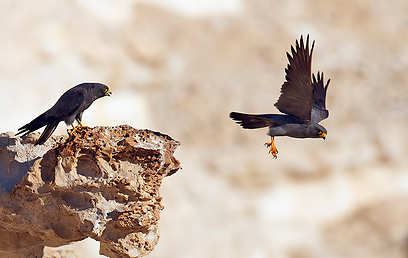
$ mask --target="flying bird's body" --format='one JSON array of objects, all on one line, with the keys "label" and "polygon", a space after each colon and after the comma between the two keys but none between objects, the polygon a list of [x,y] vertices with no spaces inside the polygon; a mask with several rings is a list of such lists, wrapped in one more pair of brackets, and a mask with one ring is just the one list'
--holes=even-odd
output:
[{"label": "flying bird's body", "polygon": [[47,126],[38,140],[37,139],[36,145],[44,143],[51,135],[62,120],[68,125],[72,125],[76,119],[81,126],[83,126],[81,122],[83,113],[95,100],[104,96],[108,96],[112,95],[107,86],[99,83],[82,83],[66,91],[51,108],[36,118],[34,120],[18,129],[20,131],[16,134],[22,134],[26,135],[44,126]]},{"label": "flying bird's body", "polygon": [[291,54],[287,53],[289,63],[286,69],[286,80],[282,86],[281,90],[281,94],[275,105],[283,114],[259,114],[259,115],[234,112],[230,112],[230,117],[246,129],[254,129],[258,128],[269,127],[268,135],[271,135],[271,142],[266,144],[269,148],[270,153],[276,158],[278,151],[274,143],[274,136],[287,136],[295,138],[325,138],[327,134],[327,130],[319,124],[320,121],[327,118],[329,114],[325,104],[328,85],[330,81],[329,79],[325,87],[323,81],[323,73],[311,74],[311,62],[314,45],[314,41],[309,53],[309,37],[307,37],[305,46],[301,35],[299,44],[296,39],[296,49],[291,48]]}]

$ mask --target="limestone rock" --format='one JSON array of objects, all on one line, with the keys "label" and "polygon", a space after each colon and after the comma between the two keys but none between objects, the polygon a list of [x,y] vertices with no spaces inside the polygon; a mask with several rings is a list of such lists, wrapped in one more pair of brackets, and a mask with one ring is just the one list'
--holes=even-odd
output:
[{"label": "limestone rock", "polygon": [[175,173],[180,168],[180,162],[172,155],[180,143],[166,135],[148,130],[138,130],[126,125],[121,126],[86,128],[75,132],[68,138],[54,135],[44,145],[36,146],[32,144],[34,139],[29,136],[25,139],[15,138],[9,134],[0,134],[0,174],[1,178],[0,189],[0,257],[42,257],[44,246],[56,247],[91,237],[101,242],[100,253],[110,257],[139,257],[150,253],[158,242],[160,212],[163,208],[159,191],[162,179]]}]

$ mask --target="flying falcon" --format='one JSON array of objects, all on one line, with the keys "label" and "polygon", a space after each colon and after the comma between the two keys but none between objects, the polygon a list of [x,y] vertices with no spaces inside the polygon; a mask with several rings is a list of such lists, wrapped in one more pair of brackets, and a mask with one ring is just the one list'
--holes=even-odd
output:
[{"label": "flying falcon", "polygon": [[311,63],[314,44],[314,40],[309,53],[309,36],[308,34],[305,46],[302,36],[300,38],[300,44],[296,39],[295,48],[291,45],[291,55],[287,51],[287,56],[289,63],[286,69],[286,80],[281,88],[281,94],[275,106],[278,110],[285,114],[248,114],[235,112],[231,112],[229,116],[245,129],[254,129],[258,128],[269,127],[268,135],[271,136],[271,142],[266,143],[272,156],[277,159],[278,150],[274,144],[274,136],[287,136],[297,138],[320,138],[325,139],[328,131],[318,123],[328,117],[329,113],[326,107],[326,94],[330,80],[329,79],[324,87],[323,73],[311,74]]},{"label": "flying falcon", "polygon": [[16,135],[22,134],[26,135],[44,126],[47,126],[35,144],[37,145],[42,144],[49,138],[61,121],[63,121],[68,125],[72,125],[75,131],[73,123],[75,119],[79,123],[80,127],[84,127],[81,122],[83,112],[97,99],[102,97],[111,95],[109,88],[105,85],[98,83],[82,83],[70,89],[64,93],[52,107],[29,123],[21,127]]}]

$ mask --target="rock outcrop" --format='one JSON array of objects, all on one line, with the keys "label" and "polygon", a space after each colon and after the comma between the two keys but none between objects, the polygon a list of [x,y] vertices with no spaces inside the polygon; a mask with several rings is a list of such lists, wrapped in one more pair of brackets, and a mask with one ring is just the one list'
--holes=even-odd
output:
[{"label": "rock outcrop", "polygon": [[158,242],[160,212],[163,208],[159,191],[163,178],[174,174],[180,167],[180,162],[172,155],[180,143],[166,135],[148,130],[138,130],[126,125],[121,126],[86,128],[73,132],[70,137],[53,136],[44,145],[34,146],[33,134],[24,139],[15,138],[10,134],[0,134],[0,257],[42,257],[44,246],[61,246],[90,237],[100,242],[100,253],[110,257],[139,257],[150,253]]}]

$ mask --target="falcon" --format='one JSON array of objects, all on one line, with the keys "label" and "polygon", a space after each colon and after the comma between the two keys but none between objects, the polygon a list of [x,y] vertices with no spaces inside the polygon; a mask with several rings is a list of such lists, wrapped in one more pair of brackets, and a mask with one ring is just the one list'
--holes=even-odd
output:
[{"label": "falcon", "polygon": [[22,134],[24,136],[44,126],[47,126],[40,137],[36,142],[35,145],[43,144],[52,134],[60,122],[63,121],[68,125],[72,125],[75,130],[79,130],[72,124],[75,120],[79,123],[80,127],[84,127],[81,121],[83,113],[95,100],[105,96],[109,96],[112,94],[106,85],[99,83],[82,83],[66,91],[51,108],[36,118],[34,120],[18,129],[18,133],[16,135]]},{"label": "falcon", "polygon": [[272,154],[273,158],[277,158],[278,151],[274,143],[274,136],[286,136],[296,138],[326,138],[327,131],[319,122],[325,119],[330,115],[326,107],[326,95],[330,78],[324,86],[323,73],[311,74],[311,67],[312,55],[315,41],[314,40],[309,51],[309,34],[304,45],[303,37],[295,41],[295,48],[291,45],[291,54],[286,53],[289,63],[285,70],[286,74],[285,81],[281,88],[281,94],[275,106],[282,114],[248,114],[235,112],[231,112],[229,116],[245,129],[253,129],[269,127],[268,135],[271,137],[271,141],[265,144],[269,149],[269,153]]}]

